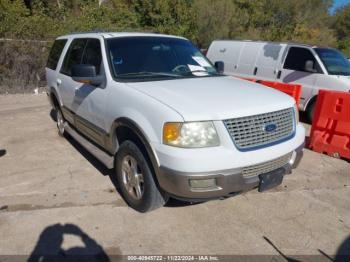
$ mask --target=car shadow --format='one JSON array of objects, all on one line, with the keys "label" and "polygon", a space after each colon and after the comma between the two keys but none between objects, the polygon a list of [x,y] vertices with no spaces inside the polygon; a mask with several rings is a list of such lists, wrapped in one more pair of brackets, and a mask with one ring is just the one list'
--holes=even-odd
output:
[{"label": "car shadow", "polygon": [[341,262],[350,261],[350,234],[340,245],[338,248],[337,252],[334,259],[335,262]]},{"label": "car shadow", "polygon": [[7,151],[4,149],[0,149],[0,157],[2,157],[6,155]]},{"label": "car shadow", "polygon": [[[113,169],[109,169],[81,145],[73,138],[67,134],[65,137],[68,142],[92,165],[104,176],[108,176],[112,183],[118,193],[122,196],[120,189],[120,188],[116,179],[116,176]],[[203,203],[204,202],[189,202],[178,200],[179,199],[170,198],[166,204],[165,206],[168,207],[182,207],[195,205]]]},{"label": "car shadow", "polygon": [[193,202],[183,201],[178,199],[172,198],[170,198],[165,205],[165,207],[169,207],[173,208],[180,207],[192,206],[201,204],[205,203],[205,201],[197,202]]},{"label": "car shadow", "polygon": [[94,156],[88,151],[78,142],[73,138],[67,134],[68,135],[65,135],[66,140],[91,164],[104,176],[109,176],[113,174],[112,169],[109,169],[101,162]]},{"label": "car shadow", "polygon": [[116,179],[116,176],[113,169],[109,169],[93,155],[88,151],[80,144],[73,138],[72,138],[69,134],[65,135],[66,140],[80,153],[88,162],[104,176],[108,176],[112,183],[118,193],[122,196],[120,189],[120,188]]},{"label": "car shadow", "polygon": [[[47,227],[42,231],[36,244],[28,259],[28,262],[62,261],[97,261],[106,262],[110,261],[108,256],[101,245],[100,245],[80,228],[73,224],[55,224]],[[81,241],[83,245],[72,247],[68,249],[64,249],[62,245],[64,240],[65,235],[77,236]]]}]

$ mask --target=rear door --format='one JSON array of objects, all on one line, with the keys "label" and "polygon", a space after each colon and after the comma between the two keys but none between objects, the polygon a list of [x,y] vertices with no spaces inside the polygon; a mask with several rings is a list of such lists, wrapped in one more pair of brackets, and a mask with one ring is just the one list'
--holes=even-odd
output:
[{"label": "rear door", "polygon": [[[302,84],[302,93],[300,102],[300,106],[304,106],[305,102],[312,96],[312,91],[314,87],[317,77],[317,75],[322,73],[322,69],[320,67],[318,62],[310,48],[297,46],[290,46],[282,67],[276,78],[284,83],[298,84]],[[315,72],[309,72],[305,70],[305,63],[309,60],[314,61],[314,68]]]},{"label": "rear door", "polygon": [[213,64],[218,61],[220,61],[224,62],[224,72],[225,74],[234,75],[236,72],[238,64],[238,60],[244,43],[240,41],[214,41],[211,47],[209,48],[207,56]]},{"label": "rear door", "polygon": [[51,48],[46,66],[45,70],[46,74],[46,79],[48,87],[52,87],[56,88],[57,86],[57,78],[58,72],[57,68],[60,60],[61,55],[67,42],[67,39],[60,39],[56,40]]},{"label": "rear door", "polygon": [[256,63],[258,54],[264,43],[254,42],[244,42],[240,55],[237,67],[234,74],[242,77],[255,77],[257,73]]},{"label": "rear door", "polygon": [[278,63],[281,59],[282,55],[285,48],[285,44],[271,43],[265,43],[260,49],[258,57],[256,63],[256,73],[255,77],[258,79],[275,81],[278,71],[279,63]]}]

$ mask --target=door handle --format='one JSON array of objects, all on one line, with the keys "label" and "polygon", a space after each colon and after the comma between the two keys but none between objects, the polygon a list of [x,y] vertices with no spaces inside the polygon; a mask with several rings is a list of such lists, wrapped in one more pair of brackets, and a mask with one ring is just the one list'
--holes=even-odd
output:
[{"label": "door handle", "polygon": [[254,75],[258,74],[257,73],[258,68],[256,66],[254,69]]},{"label": "door handle", "polygon": [[62,80],[61,79],[57,79],[56,81],[58,85],[61,85],[62,84]]},{"label": "door handle", "polygon": [[279,70],[277,74],[277,79],[280,79],[281,75],[281,70]]}]

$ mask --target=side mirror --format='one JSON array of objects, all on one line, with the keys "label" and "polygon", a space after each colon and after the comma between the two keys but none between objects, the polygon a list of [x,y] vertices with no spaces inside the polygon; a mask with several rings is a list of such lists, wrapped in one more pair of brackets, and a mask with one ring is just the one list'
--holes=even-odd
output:
[{"label": "side mirror", "polygon": [[222,61],[216,61],[214,65],[216,69],[218,72],[218,73],[222,74],[224,71],[224,62]]},{"label": "side mirror", "polygon": [[96,75],[96,67],[92,65],[86,64],[76,64],[78,65],[73,65],[71,75],[73,80],[77,82],[88,84],[90,84],[96,86],[100,85],[103,81],[103,77],[99,75]]},{"label": "side mirror", "polygon": [[305,63],[305,68],[304,68],[306,72],[315,73],[318,71],[315,69],[314,68],[314,62],[311,60],[307,60]]}]

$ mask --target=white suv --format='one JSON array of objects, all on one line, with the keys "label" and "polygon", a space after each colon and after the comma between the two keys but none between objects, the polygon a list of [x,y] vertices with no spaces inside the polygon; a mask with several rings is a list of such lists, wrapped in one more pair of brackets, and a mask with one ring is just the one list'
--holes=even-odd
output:
[{"label": "white suv", "polygon": [[68,133],[109,168],[114,168],[121,194],[130,206],[139,211],[144,212],[163,206],[169,197],[192,201],[200,201],[228,196],[257,187],[263,191],[280,184],[284,175],[297,166],[301,158],[304,144],[305,130],[299,122],[296,106],[292,98],[278,91],[220,74],[221,62],[214,67],[191,42],[184,38],[166,35],[138,33],[85,33],[68,35],[57,38],[51,50],[46,69],[49,98],[57,114],[57,123],[60,134]]}]

